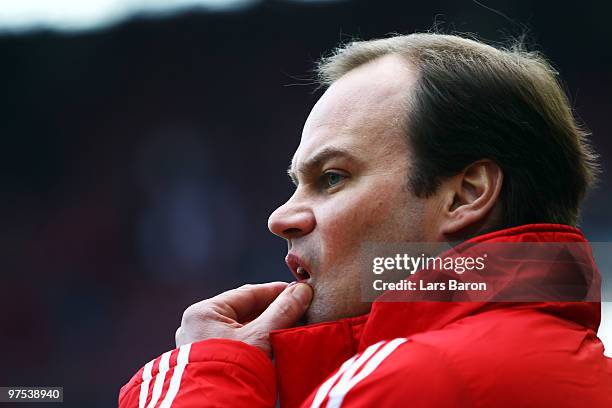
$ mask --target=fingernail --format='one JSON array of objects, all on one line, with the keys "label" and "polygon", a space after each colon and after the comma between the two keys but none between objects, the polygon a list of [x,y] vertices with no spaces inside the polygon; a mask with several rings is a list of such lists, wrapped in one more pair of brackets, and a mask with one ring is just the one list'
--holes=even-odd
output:
[{"label": "fingernail", "polygon": [[287,288],[291,287],[297,284],[299,282],[297,281],[294,281],[290,282],[287,286]]},{"label": "fingernail", "polygon": [[305,305],[309,305],[312,298],[313,292],[311,287],[308,284],[300,283],[293,286],[291,290],[292,295],[300,302]]}]

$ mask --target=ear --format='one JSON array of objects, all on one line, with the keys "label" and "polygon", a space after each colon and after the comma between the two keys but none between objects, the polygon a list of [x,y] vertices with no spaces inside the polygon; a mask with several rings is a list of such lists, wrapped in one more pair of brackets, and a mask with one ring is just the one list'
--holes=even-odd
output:
[{"label": "ear", "polygon": [[447,194],[443,210],[444,214],[441,232],[445,235],[455,235],[462,231],[479,230],[481,226],[486,225],[490,218],[500,193],[503,179],[503,173],[500,167],[493,161],[486,159],[472,163],[460,173],[443,182]]}]

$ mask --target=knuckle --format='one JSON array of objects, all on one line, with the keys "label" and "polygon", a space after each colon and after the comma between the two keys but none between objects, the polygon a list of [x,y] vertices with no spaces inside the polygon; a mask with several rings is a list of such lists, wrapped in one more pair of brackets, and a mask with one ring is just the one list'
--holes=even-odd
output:
[{"label": "knuckle", "polygon": [[178,345],[179,347],[181,340],[180,342],[182,335],[182,328],[180,327],[178,327],[175,333],[175,342],[178,348]]},{"label": "knuckle", "polygon": [[211,307],[207,307],[202,309],[197,313],[197,316],[196,316],[198,320],[210,320],[217,317],[218,313]]},{"label": "knuckle", "polygon": [[193,306],[194,305],[190,306],[183,312],[183,313],[181,321],[184,323],[192,319],[195,312]]},{"label": "knuckle", "polygon": [[183,313],[182,320],[183,323],[187,324],[189,323],[207,319],[207,318],[211,317],[212,311],[206,303],[201,302],[192,305],[187,308]]}]

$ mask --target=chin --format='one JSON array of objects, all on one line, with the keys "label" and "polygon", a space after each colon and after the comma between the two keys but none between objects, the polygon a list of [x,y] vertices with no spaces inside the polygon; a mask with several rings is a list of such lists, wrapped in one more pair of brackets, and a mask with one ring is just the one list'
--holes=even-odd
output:
[{"label": "chin", "polygon": [[313,302],[307,310],[301,320],[304,325],[313,324],[331,321],[336,320],[342,318],[326,308],[322,308],[321,305],[317,304],[316,300],[313,300]]},{"label": "chin", "polygon": [[345,318],[353,317],[365,314],[369,312],[371,304],[362,302],[348,303],[340,302],[336,303],[332,303],[328,301],[321,301],[315,296],[311,305],[307,310],[300,321],[301,325],[315,324],[318,323],[334,321]]}]

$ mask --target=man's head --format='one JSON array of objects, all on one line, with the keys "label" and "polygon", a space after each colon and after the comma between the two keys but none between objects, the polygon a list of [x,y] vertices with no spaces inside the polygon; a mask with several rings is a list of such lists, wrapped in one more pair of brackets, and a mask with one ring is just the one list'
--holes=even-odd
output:
[{"label": "man's head", "polygon": [[360,301],[359,254],[362,243],[368,241],[414,241],[426,242],[465,239],[484,231],[533,222],[576,224],[581,200],[594,180],[594,157],[585,141],[586,135],[578,127],[554,71],[540,56],[515,49],[501,50],[465,38],[435,34],[415,34],[379,40],[352,43],[338,50],[319,64],[320,81],[329,87],[313,109],[305,124],[300,144],[293,158],[290,173],[297,186],[293,196],[269,217],[270,231],[288,240],[291,267],[305,267],[315,292],[306,320],[311,323],[366,313],[370,306]]}]

